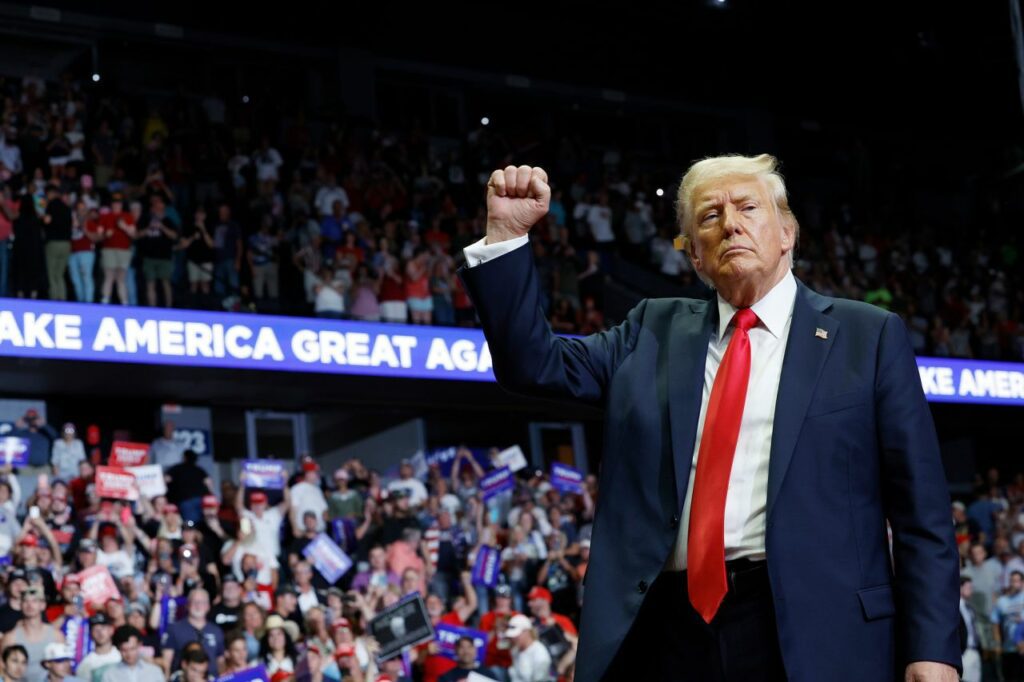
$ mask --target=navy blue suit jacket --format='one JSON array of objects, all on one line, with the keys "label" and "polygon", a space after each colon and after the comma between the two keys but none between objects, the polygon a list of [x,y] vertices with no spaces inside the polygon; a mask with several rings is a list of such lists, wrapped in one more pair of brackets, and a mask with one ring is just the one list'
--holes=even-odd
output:
[{"label": "navy blue suit jacket", "polygon": [[[898,316],[864,303],[820,296],[799,282],[780,382],[771,446],[766,517],[766,552],[781,649],[789,681],[874,682],[902,680],[905,664],[919,660],[943,662],[960,668],[958,563],[948,493],[937,438],[904,325]],[[475,305],[488,342],[498,383],[509,391],[535,396],[583,401],[606,408],[605,441],[575,676],[581,682],[600,679],[632,624],[647,590],[664,566],[677,535],[695,445],[708,344],[719,314],[715,302],[677,298],[641,300],[623,323],[606,332],[573,339],[553,335],[541,309],[539,286],[530,249],[520,249],[459,273]],[[886,519],[893,530],[893,562],[889,550]]]}]

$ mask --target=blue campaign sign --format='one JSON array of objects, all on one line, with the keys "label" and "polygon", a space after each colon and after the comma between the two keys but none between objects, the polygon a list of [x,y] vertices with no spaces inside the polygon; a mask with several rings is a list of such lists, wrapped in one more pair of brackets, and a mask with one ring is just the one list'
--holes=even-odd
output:
[{"label": "blue campaign sign", "polygon": [[9,436],[4,437],[0,437],[0,464],[9,464],[15,467],[24,466],[28,465],[30,445],[28,439],[19,437]]},{"label": "blue campaign sign", "polygon": [[[452,466],[459,448],[455,445],[450,447],[434,449],[425,455],[425,465],[439,464],[441,475],[447,478],[450,477]],[[485,470],[491,466],[487,448],[467,448],[472,455],[474,460]],[[460,466],[464,467],[468,466],[467,464],[460,462]]]},{"label": "blue campaign sign", "polygon": [[553,462],[551,466],[550,478],[552,486],[563,493],[583,494],[583,473],[577,468],[557,462]]},{"label": "blue campaign sign", "polygon": [[485,586],[493,589],[498,583],[501,567],[500,554],[497,548],[486,545],[481,545],[478,550],[471,575],[471,580],[474,585]]},{"label": "blue campaign sign", "polygon": [[320,533],[303,549],[303,554],[324,578],[329,584],[335,584],[354,564],[347,554],[326,534]]},{"label": "blue campaign sign", "polygon": [[477,664],[483,664],[488,638],[486,633],[479,630],[442,623],[434,625],[435,636],[441,655],[454,660],[456,644],[461,637],[466,636],[472,638],[477,650]]},{"label": "blue campaign sign", "polygon": [[215,682],[269,682],[269,677],[264,665],[259,665],[254,667],[245,669],[217,677]]},{"label": "blue campaign sign", "polygon": [[514,475],[508,467],[502,467],[489,473],[480,480],[480,486],[483,500],[486,501],[500,493],[514,488],[515,482]]},{"label": "blue campaign sign", "polygon": [[245,460],[242,465],[241,478],[244,485],[248,488],[261,488],[279,490],[283,489],[287,482],[283,463],[272,460]]},{"label": "blue campaign sign", "polygon": [[386,377],[494,381],[490,355],[481,330],[244,314],[230,314],[195,311],[4,299],[0,303],[0,356],[158,364],[194,367],[296,371],[379,376]]},{"label": "blue campaign sign", "polygon": [[1024,406],[1024,364],[986,361],[918,357],[917,362],[923,389],[928,400],[939,402],[992,404],[1001,405]]}]

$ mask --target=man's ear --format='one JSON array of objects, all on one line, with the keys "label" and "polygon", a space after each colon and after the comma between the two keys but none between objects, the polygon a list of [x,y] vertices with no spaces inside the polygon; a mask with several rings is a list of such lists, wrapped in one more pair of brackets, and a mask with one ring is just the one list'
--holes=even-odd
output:
[{"label": "man's ear", "polygon": [[673,241],[674,247],[678,250],[683,251],[688,255],[695,267],[699,267],[699,259],[696,255],[693,241],[686,233],[680,233]]}]

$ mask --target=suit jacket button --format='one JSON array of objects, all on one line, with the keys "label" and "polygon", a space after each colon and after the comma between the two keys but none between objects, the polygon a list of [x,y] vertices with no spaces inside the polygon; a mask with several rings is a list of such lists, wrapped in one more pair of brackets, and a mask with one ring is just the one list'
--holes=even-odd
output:
[{"label": "suit jacket button", "polygon": [[640,580],[637,586],[638,593],[643,594],[647,591],[648,585],[645,580]]}]

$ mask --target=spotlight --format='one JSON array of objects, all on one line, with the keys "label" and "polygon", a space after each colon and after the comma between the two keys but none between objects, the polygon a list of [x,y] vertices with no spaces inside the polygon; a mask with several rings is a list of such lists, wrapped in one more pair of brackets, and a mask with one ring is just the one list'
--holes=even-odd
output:
[{"label": "spotlight", "polygon": [[92,80],[95,84],[96,83],[100,82],[101,78],[101,77],[99,73],[93,73],[92,76]]},{"label": "spotlight", "polygon": [[485,126],[489,125],[490,121],[488,117],[487,118],[486,116],[481,118],[481,122],[480,120],[481,125]]},{"label": "spotlight", "polygon": [[244,104],[248,104],[250,101],[250,99],[248,95],[243,95],[242,100],[242,101]]},{"label": "spotlight", "polygon": [[656,196],[660,197],[664,195],[664,190],[661,188],[657,188],[655,194],[656,192]]}]

